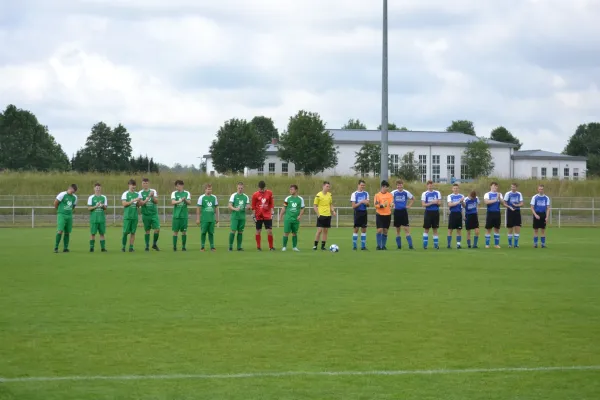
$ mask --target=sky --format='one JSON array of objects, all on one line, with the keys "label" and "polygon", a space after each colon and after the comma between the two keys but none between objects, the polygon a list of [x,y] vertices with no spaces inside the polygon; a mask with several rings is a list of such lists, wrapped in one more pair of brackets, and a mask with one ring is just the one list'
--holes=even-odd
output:
[{"label": "sky", "polygon": [[[134,154],[149,154],[161,163],[199,164],[198,158],[206,153],[220,126],[230,118],[272,117],[279,131],[285,130],[289,118],[302,109],[319,113],[329,128],[340,128],[349,118],[359,119],[374,130],[381,122],[381,98],[382,0],[52,0],[0,0],[0,110],[11,104],[32,111],[70,155],[82,147],[93,123],[124,124],[131,134]],[[600,0],[389,0],[389,121],[413,130],[443,130],[455,119],[473,120],[478,136],[488,136],[492,129],[502,124],[524,143],[523,149],[542,149],[560,152],[578,125],[600,120]]]}]

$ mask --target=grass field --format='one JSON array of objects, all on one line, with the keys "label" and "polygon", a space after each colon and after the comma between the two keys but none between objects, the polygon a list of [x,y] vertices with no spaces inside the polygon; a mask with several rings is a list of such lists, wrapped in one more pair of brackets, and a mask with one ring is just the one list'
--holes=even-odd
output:
[{"label": "grass field", "polygon": [[[198,229],[191,229],[187,253],[170,251],[170,232],[163,230],[160,253],[144,253],[143,235],[139,236],[136,254],[120,253],[120,229],[111,229],[108,234],[109,253],[89,253],[87,230],[78,228],[73,234],[70,254],[52,254],[54,229],[0,229],[0,399],[56,400],[95,399],[415,399],[461,400],[466,399],[600,399],[600,267],[597,229],[551,229],[546,250],[531,248],[531,230],[524,230],[520,249],[362,252],[350,252],[351,229],[333,230],[330,242],[341,246],[340,254],[310,251],[313,229],[303,228],[300,234],[301,253],[255,252],[252,233],[246,234],[245,253],[226,253],[227,229],[218,229],[218,253],[200,253]],[[374,249],[374,233],[369,234],[370,247]],[[413,233],[420,247],[420,231]]]}]

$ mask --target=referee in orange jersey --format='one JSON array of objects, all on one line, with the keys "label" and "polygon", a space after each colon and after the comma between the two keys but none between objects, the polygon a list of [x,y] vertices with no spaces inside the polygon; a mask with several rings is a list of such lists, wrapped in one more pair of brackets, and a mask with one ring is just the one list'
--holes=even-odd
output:
[{"label": "referee in orange jersey", "polygon": [[385,180],[381,182],[381,191],[375,195],[374,199],[375,201],[377,237],[377,250],[387,250],[386,246],[389,228],[391,223],[391,213],[393,206],[393,196],[389,191],[389,183]]}]

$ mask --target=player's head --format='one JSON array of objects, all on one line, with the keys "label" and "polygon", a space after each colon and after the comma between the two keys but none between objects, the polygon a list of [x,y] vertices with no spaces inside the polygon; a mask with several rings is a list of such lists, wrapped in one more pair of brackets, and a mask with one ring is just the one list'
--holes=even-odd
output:
[{"label": "player's head", "polygon": [[97,183],[95,183],[94,187],[94,191],[96,195],[99,195],[101,192],[101,185],[98,181]]},{"label": "player's head", "polygon": [[474,190],[470,192],[469,196],[472,200],[476,199],[477,195],[477,192]]},{"label": "player's head", "polygon": [[242,192],[243,194],[244,186],[243,182],[238,182],[237,185],[237,193],[241,194]]},{"label": "player's head", "polygon": [[389,188],[389,183],[385,180],[384,179],[381,183],[381,192],[386,194]]},{"label": "player's head", "polygon": [[403,186],[404,184],[403,180],[400,179],[396,181],[397,189],[397,190],[401,191],[403,190]]},{"label": "player's head", "polygon": [[545,185],[541,184],[537,187],[539,188],[537,189],[539,194],[542,195],[544,194],[544,186]]},{"label": "player's head", "polygon": [[492,192],[496,192],[498,189],[498,184],[497,182],[493,182],[490,184],[490,188]]},{"label": "player's head", "polygon": [[175,186],[178,191],[182,191],[184,187],[184,182],[181,180],[176,180],[175,182]]},{"label": "player's head", "polygon": [[365,181],[361,179],[361,180],[358,181],[358,191],[364,191],[366,186],[366,185]]},{"label": "player's head", "polygon": [[512,192],[516,192],[518,188],[518,184],[515,182],[511,184],[511,190]]},{"label": "player's head", "polygon": [[324,181],[322,186],[322,190],[324,194],[325,193],[329,192],[331,186],[329,181]]},{"label": "player's head", "polygon": [[135,180],[134,179],[130,179],[128,182],[128,186],[130,191],[134,191],[135,190],[137,185]]},{"label": "player's head", "polygon": [[143,178],[142,181],[142,186],[144,190],[148,190],[149,188],[149,179],[147,178]]},{"label": "player's head", "polygon": [[212,193],[212,184],[208,183],[204,185],[205,194],[207,195],[211,195]]},{"label": "player's head", "polygon": [[293,185],[290,185],[289,191],[291,195],[296,195],[298,191],[298,186],[295,184],[291,184]]},{"label": "player's head", "polygon": [[259,190],[261,191],[265,191],[266,185],[267,184],[263,181],[259,181],[258,186]]},{"label": "player's head", "polygon": [[433,190],[433,181],[429,180],[426,183],[427,190],[429,191]]},{"label": "player's head", "polygon": [[67,190],[67,191],[69,194],[73,194],[73,193],[77,192],[78,188],[76,184],[71,184]]},{"label": "player's head", "polygon": [[458,194],[459,190],[459,184],[455,183],[452,186],[452,191],[454,194]]}]

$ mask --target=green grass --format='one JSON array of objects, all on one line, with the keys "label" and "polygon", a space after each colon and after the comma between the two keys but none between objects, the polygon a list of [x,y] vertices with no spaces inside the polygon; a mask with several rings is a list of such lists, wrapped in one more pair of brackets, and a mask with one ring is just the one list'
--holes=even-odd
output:
[{"label": "green grass", "polygon": [[[109,253],[89,253],[87,230],[78,228],[73,234],[70,254],[53,254],[53,229],[1,229],[2,259],[0,266],[0,378],[168,374],[230,374],[255,372],[409,370],[600,365],[600,268],[596,229],[550,229],[549,249],[531,249],[531,230],[523,230],[521,249],[421,251],[419,233],[415,231],[417,251],[349,252],[351,229],[332,230],[330,242],[341,246],[340,254],[310,251],[313,228],[300,229],[300,253],[254,252],[252,231],[245,234],[246,253],[225,252],[227,229],[218,229],[218,253],[200,253],[198,228],[191,229],[187,253],[170,251],[170,233],[166,226],[160,240],[163,252],[146,254],[143,250],[143,235],[139,235],[136,254],[120,253],[120,229],[112,228],[108,234]],[[600,395],[600,370],[556,371],[376,376],[306,376],[205,379],[53,381],[0,382],[0,399],[68,400],[73,399],[440,399],[598,399]],[[370,231],[370,247],[374,249],[374,233]]]}]

